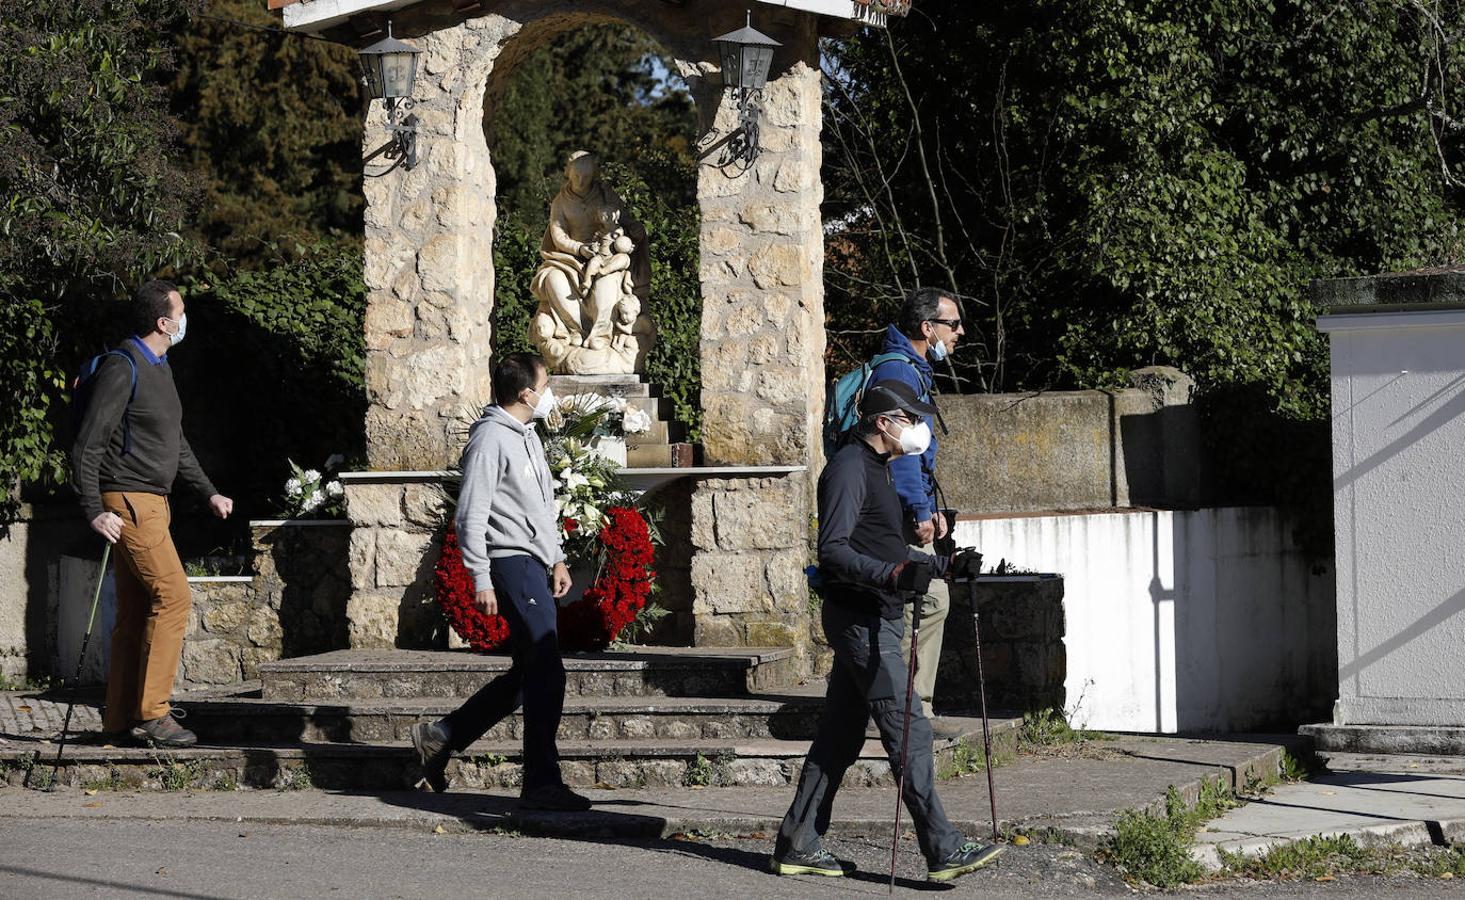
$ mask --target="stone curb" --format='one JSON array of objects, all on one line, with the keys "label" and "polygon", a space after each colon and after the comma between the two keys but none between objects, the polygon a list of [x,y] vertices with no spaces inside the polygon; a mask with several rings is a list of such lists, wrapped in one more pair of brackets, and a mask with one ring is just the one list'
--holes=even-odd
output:
[{"label": "stone curb", "polygon": [[[187,812],[159,815],[102,814],[95,816],[61,813],[54,818],[133,818],[158,821],[233,821],[245,824],[384,828],[462,833],[504,830],[549,837],[660,840],[687,833],[772,835],[779,825],[778,817],[755,815],[727,815],[709,811],[675,815],[627,813],[596,809],[588,813],[559,813],[506,809],[500,813],[474,812],[475,820],[460,814],[424,810],[389,816],[304,813],[298,817],[272,814],[235,816]],[[1113,831],[1114,813],[1077,813],[1054,817],[1046,816],[998,820],[1004,834],[1019,833],[1066,844],[1091,852]],[[1235,787],[1238,778],[1243,785],[1247,774],[1276,768],[1284,747],[1275,744],[1229,764],[1215,766],[1212,773],[1174,786],[1187,802],[1194,802],[1204,782],[1219,779]],[[840,817],[831,822],[830,831],[844,836],[877,838],[889,836],[890,818]],[[952,823],[969,835],[987,835],[991,829],[990,819],[959,819]],[[1165,792],[1136,800],[1135,809],[1164,809]],[[616,804],[615,792],[585,791],[604,805]],[[668,791],[668,801],[676,804],[678,795],[695,798],[694,790]],[[509,806],[513,800],[502,795],[481,795],[495,797],[495,804]],[[0,819],[27,813],[0,810]],[[1451,825],[1465,838],[1465,822]],[[307,791],[301,797],[327,796]]]}]

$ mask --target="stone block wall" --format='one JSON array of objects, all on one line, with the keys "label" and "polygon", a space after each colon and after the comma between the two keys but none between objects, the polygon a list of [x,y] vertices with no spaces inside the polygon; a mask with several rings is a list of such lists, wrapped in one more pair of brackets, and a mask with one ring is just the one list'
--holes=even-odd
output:
[{"label": "stone block wall", "polygon": [[945,395],[939,399],[950,433],[941,437],[937,473],[949,504],[965,515],[1134,507],[1193,508],[1204,502],[1204,454],[1197,411],[1191,404],[1193,380],[1171,367],[1152,367],[1134,372],[1134,387],[1115,391],[1060,391],[1031,394]]},{"label": "stone block wall", "polygon": [[178,684],[187,688],[229,685],[256,678],[260,662],[346,648],[346,607],[351,588],[346,556],[349,530],[345,522],[256,525],[253,529],[254,577],[247,579],[190,579],[193,595],[193,608],[183,650]]},{"label": "stone block wall", "polygon": [[446,625],[433,597],[433,571],[441,551],[444,526],[451,514],[448,495],[442,484],[361,475],[343,478],[350,523],[349,565],[352,591],[345,613],[347,645],[353,648],[432,647],[447,645]]},{"label": "stone block wall", "polygon": [[977,627],[980,623],[982,661],[988,709],[1020,712],[1050,708],[1063,710],[1066,702],[1065,681],[1067,674],[1063,579],[1056,576],[1019,576],[1003,578],[987,578],[971,584],[953,585],[951,611],[946,624],[934,704],[939,710],[978,710]]},{"label": "stone block wall", "polygon": [[803,477],[795,475],[786,477],[709,479],[700,483],[692,499],[692,542],[695,549],[691,567],[696,646],[794,647],[800,651],[801,668],[807,668],[811,618],[804,570],[813,558],[809,540],[810,514]]}]

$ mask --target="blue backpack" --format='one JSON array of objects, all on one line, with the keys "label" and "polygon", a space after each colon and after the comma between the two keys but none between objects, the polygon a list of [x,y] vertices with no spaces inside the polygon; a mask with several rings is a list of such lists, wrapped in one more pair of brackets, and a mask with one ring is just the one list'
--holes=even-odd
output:
[{"label": "blue backpack", "polygon": [[[876,368],[888,362],[901,360],[915,368],[915,364],[906,354],[898,352],[888,352],[877,355],[866,363],[842,376],[829,387],[826,398],[823,432],[823,443],[825,458],[830,459],[846,441],[851,430],[859,422],[859,408],[864,393]],[[922,400],[929,400],[928,392],[922,391]]]},{"label": "blue backpack", "polygon": [[121,349],[113,349],[88,360],[83,364],[77,376],[72,383],[72,436],[78,435],[95,386],[95,377],[107,357],[112,356],[119,356],[127,362],[131,377],[131,386],[129,396],[122,420],[123,434],[123,455],[129,455],[131,446],[129,413],[131,403],[135,400],[137,388],[137,372],[136,363],[131,354]]}]

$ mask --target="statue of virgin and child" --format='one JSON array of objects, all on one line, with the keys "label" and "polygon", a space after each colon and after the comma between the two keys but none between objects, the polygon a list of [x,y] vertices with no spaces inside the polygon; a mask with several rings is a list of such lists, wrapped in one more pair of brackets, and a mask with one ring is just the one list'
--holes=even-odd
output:
[{"label": "statue of virgin and child", "polygon": [[565,183],[551,203],[549,221],[541,246],[542,263],[531,281],[531,290],[539,305],[530,326],[530,337],[554,373],[583,375],[644,373],[646,357],[655,342],[656,330],[645,310],[648,303],[651,271],[646,232],[614,190],[601,179],[597,157],[583,150],[570,155],[564,171]]}]

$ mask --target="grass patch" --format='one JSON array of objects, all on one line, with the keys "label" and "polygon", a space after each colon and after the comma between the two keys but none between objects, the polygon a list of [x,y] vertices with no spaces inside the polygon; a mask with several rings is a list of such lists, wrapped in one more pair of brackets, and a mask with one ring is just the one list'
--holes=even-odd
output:
[{"label": "grass patch", "polygon": [[1031,711],[1024,714],[1020,735],[1022,745],[1034,747],[1056,747],[1091,741],[1112,739],[1109,735],[1102,732],[1077,729],[1072,728],[1062,711],[1050,707],[1039,711]]},{"label": "grass patch", "polygon": [[497,753],[485,753],[471,756],[470,760],[474,765],[485,768],[495,768],[507,761],[507,756]]},{"label": "grass patch", "polygon": [[[981,773],[987,770],[987,761],[983,746],[968,738],[964,737],[959,739],[951,749],[950,755],[938,766],[937,779],[948,780]],[[1003,750],[998,746],[992,753],[992,765],[994,769],[1015,760],[1015,754]]]},{"label": "grass patch", "polygon": [[1432,847],[1410,850],[1396,844],[1382,847],[1363,847],[1351,836],[1317,836],[1273,847],[1257,858],[1221,851],[1224,875],[1259,880],[1297,880],[1327,878],[1346,875],[1405,876],[1446,879],[1465,878],[1465,848]]},{"label": "grass patch", "polygon": [[87,780],[82,782],[83,790],[106,791],[119,791],[126,790],[129,786],[120,769],[114,765],[109,765],[107,775],[101,778]]},{"label": "grass patch", "polygon": [[1145,810],[1125,810],[1118,818],[1114,835],[1105,842],[1099,853],[1103,861],[1116,867],[1128,878],[1166,889],[1198,881],[1204,874],[1204,869],[1190,854],[1195,835],[1203,823],[1236,806],[1238,802],[1221,781],[1206,780],[1202,784],[1196,804],[1187,805],[1172,785],[1167,791],[1164,813],[1158,815]]},{"label": "grass patch", "polygon": [[285,791],[293,791],[308,790],[314,787],[313,775],[308,764],[303,762],[300,766],[283,770],[281,774],[279,789]]},{"label": "grass patch", "polygon": [[164,763],[160,761],[160,767],[149,771],[149,777],[156,779],[161,790],[170,792],[186,790],[198,785],[204,774],[204,765],[198,761],[180,762],[173,759]]},{"label": "grass patch", "polygon": [[1300,759],[1289,751],[1284,748],[1279,765],[1279,777],[1282,782],[1293,783],[1305,781],[1320,771],[1323,767],[1317,762],[1316,758],[1310,756],[1305,759]]}]

